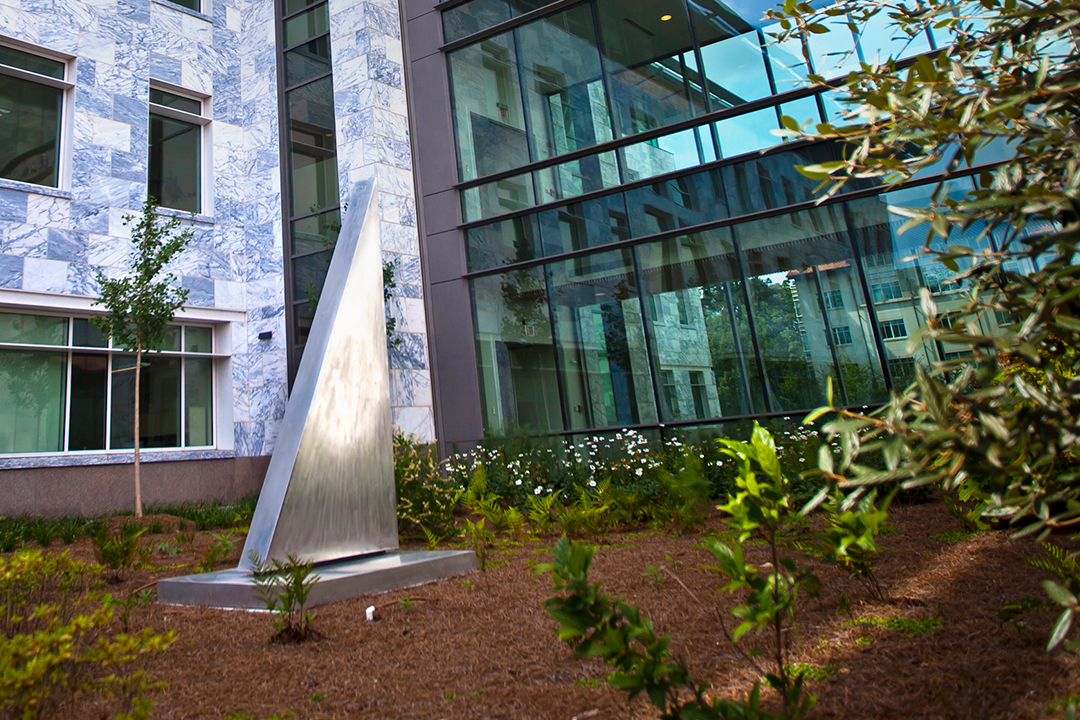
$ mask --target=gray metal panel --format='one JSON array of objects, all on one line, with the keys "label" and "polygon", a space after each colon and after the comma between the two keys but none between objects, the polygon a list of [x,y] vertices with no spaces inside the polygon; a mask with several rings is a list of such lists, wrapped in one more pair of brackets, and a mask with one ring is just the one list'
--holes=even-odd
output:
[{"label": "gray metal panel", "polygon": [[357,185],[346,213],[282,423],[239,567],[250,571],[249,551],[255,550],[261,558],[284,559],[291,554],[308,561],[324,562],[398,547],[389,387],[378,207],[373,179]]},{"label": "gray metal panel", "polygon": [[461,445],[470,445],[483,438],[479,382],[477,374],[476,351],[468,283],[462,279],[430,285],[427,289],[433,327],[435,331],[434,342],[438,349],[440,362],[436,367],[439,377],[440,401],[437,407],[442,416],[442,432],[439,437],[440,447],[445,456],[449,454],[455,442]]},{"label": "gray metal panel", "polygon": [[[446,577],[473,572],[476,568],[476,557],[472,551],[400,551],[315,567],[313,573],[318,579],[309,596],[309,607],[354,597],[362,594],[377,593],[422,584]],[[159,580],[156,599],[164,604],[206,606],[231,609],[265,609],[265,604],[260,599],[251,573],[235,569]]]}]

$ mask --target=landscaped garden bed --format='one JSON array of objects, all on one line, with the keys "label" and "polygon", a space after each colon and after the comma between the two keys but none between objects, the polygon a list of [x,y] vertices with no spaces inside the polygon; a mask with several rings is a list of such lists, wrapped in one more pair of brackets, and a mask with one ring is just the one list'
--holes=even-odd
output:
[{"label": "landscaped garden bed", "polygon": [[[554,594],[550,577],[533,573],[535,564],[549,561],[555,534],[537,538],[501,536],[487,550],[487,571],[426,586],[319,607],[314,624],[324,639],[298,644],[273,644],[269,615],[144,604],[131,608],[130,625],[177,635],[167,652],[146,656],[143,665],[149,677],[169,685],[153,693],[155,718],[580,718],[650,718],[658,715],[642,696],[627,706],[624,695],[605,684],[611,668],[596,659],[578,659],[555,636],[556,625],[542,606]],[[1063,699],[1080,692],[1077,657],[1060,649],[1048,655],[1045,648],[1056,612],[1032,612],[1011,623],[997,619],[1002,606],[1025,598],[1041,598],[1044,575],[1026,561],[1043,553],[1034,540],[1011,541],[1005,532],[987,531],[968,536],[938,497],[926,504],[891,506],[888,528],[878,539],[877,576],[892,601],[869,603],[863,586],[829,565],[811,564],[823,585],[820,598],[801,597],[792,634],[793,661],[810,665],[807,690],[819,697],[808,718],[1038,718],[1063,715]],[[737,601],[734,594],[715,594],[725,580],[700,566],[716,563],[703,544],[711,537],[730,538],[722,513],[711,511],[697,530],[688,534],[650,530],[611,533],[598,538],[591,581],[641,607],[660,633],[674,636],[672,648],[717,695],[745,694],[758,677],[724,638],[718,619]],[[166,516],[144,520],[146,527],[166,532],[139,536],[143,561],[104,589],[121,598],[161,577],[195,572],[213,545],[236,541],[218,568],[236,564],[243,535],[215,528],[177,537],[180,523]],[[93,544],[81,538],[65,548],[58,540],[46,551],[92,562]],[[766,545],[747,545],[748,562],[766,563]],[[766,651],[765,635],[741,640]],[[365,608],[376,605],[375,622],[365,621]],[[1054,544],[1070,546],[1068,538],[1053,536]]]}]

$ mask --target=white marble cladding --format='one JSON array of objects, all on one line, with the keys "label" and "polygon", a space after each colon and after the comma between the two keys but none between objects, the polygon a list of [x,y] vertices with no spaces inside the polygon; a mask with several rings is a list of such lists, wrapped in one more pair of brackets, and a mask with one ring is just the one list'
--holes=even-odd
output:
[{"label": "white marble cladding", "polygon": [[397,261],[396,288],[386,310],[396,321],[398,343],[389,347],[393,420],[399,430],[433,442],[434,426],[426,328],[423,300],[403,65],[400,18],[396,0],[329,0],[339,173],[342,200],[349,198],[356,183],[375,175],[381,218],[381,238],[384,261]]},{"label": "white marble cladding", "polygon": [[[194,225],[195,241],[174,267],[182,285],[190,289],[189,305],[246,310],[246,321],[232,328],[233,441],[236,455],[260,456],[271,452],[286,398],[285,336],[274,10],[271,0],[203,0],[207,15],[155,0],[0,0],[0,35],[75,57],[67,79],[74,82],[72,137],[64,152],[70,155],[71,183],[58,191],[0,182],[0,288],[95,297],[95,270],[120,274],[126,265],[130,242],[122,217],[139,209],[146,195],[149,84],[153,79],[209,96],[212,166],[213,203]],[[272,340],[258,340],[262,331],[273,331]]]}]

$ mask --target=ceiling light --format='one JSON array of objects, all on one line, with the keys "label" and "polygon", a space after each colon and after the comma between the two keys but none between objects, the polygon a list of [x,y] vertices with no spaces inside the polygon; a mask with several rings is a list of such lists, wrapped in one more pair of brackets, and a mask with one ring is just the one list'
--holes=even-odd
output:
[{"label": "ceiling light", "polygon": [[672,19],[672,15],[668,14],[664,14],[666,15],[661,16],[660,20],[666,22],[671,20]]}]

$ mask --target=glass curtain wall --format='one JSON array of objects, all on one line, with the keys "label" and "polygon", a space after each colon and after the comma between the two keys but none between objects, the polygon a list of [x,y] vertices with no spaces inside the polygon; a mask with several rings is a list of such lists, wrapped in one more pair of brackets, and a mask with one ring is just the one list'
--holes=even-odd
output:
[{"label": "glass curtain wall", "polygon": [[286,288],[290,380],[299,363],[326,275],[341,224],[336,151],[334,98],[331,71],[328,3],[309,0],[280,0],[282,62],[280,66],[284,85],[283,123],[287,131],[283,202],[287,218],[285,235],[288,284]]}]

